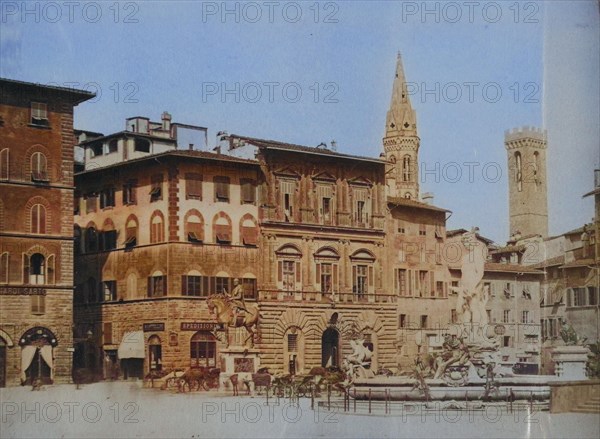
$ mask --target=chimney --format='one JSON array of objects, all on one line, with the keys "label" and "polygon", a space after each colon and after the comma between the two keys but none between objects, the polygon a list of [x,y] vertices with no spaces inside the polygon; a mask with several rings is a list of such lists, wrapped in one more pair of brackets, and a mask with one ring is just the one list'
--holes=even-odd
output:
[{"label": "chimney", "polygon": [[231,146],[229,140],[229,135],[227,131],[218,131],[216,141],[217,145],[215,149],[218,148],[219,152],[220,154],[222,150],[226,150],[231,149]]},{"label": "chimney", "polygon": [[422,202],[429,205],[433,204],[434,196],[434,194],[430,192],[425,192],[427,193],[423,193],[421,197]]},{"label": "chimney", "polygon": [[162,121],[162,129],[166,131],[170,131],[171,125],[171,116],[167,111],[163,112],[161,117]]},{"label": "chimney", "polygon": [[190,151],[194,149],[194,145],[193,143],[189,143],[189,149]]},{"label": "chimney", "polygon": [[337,151],[337,142],[334,140],[332,140],[331,143],[331,150],[335,152]]}]

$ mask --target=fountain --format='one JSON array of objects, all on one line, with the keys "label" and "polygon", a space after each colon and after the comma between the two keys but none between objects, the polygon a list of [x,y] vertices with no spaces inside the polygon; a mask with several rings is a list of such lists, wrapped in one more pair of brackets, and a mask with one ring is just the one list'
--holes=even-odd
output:
[{"label": "fountain", "polygon": [[[499,343],[494,332],[489,330],[486,306],[490,293],[484,285],[483,278],[485,261],[487,257],[487,247],[477,239],[476,229],[463,235],[462,242],[467,250],[462,259],[461,272],[461,287],[452,289],[458,294],[457,311],[461,331],[457,334],[445,334],[441,352],[424,356],[420,354],[415,358],[413,369],[408,376],[375,376],[364,371],[364,366],[358,365],[348,369],[353,384],[349,394],[357,399],[383,399],[412,401],[455,400],[459,401],[480,400],[484,401],[526,399],[547,401],[550,397],[550,383],[558,379],[554,376],[528,375],[515,376],[511,370],[501,365],[499,359]],[[346,364],[352,364],[360,354],[355,347],[355,351],[348,359]]]}]

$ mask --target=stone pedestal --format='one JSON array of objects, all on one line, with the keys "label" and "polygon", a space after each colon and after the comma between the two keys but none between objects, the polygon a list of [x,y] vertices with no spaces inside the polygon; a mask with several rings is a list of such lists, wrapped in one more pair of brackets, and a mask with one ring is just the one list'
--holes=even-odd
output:
[{"label": "stone pedestal", "polygon": [[581,346],[561,346],[559,347],[555,347],[552,351],[552,360],[555,365],[555,375],[559,377],[563,380],[586,380],[586,363],[588,359],[588,355],[589,351],[587,347]]},{"label": "stone pedestal", "polygon": [[252,395],[254,392],[254,385],[252,381],[252,374],[257,372],[260,367],[259,349],[250,349],[242,347],[231,347],[221,351],[220,355],[221,359],[220,388],[221,391],[234,391],[230,379],[233,374],[237,374],[239,383],[238,388],[240,395],[245,394],[246,388],[242,383],[247,380],[250,384],[250,390]]}]

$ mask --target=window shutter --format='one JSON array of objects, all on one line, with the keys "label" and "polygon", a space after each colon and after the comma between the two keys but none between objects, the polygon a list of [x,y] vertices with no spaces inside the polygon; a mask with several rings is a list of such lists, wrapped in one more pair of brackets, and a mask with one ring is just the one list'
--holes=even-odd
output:
[{"label": "window shutter", "polygon": [[30,282],[29,275],[30,277],[30,260],[28,255],[27,254],[23,254],[23,283],[25,284],[29,284]]},{"label": "window shutter", "polygon": [[40,205],[36,206],[39,210],[39,228],[38,233],[42,234],[46,233],[46,210],[44,206]]},{"label": "window shutter", "polygon": [[55,284],[55,257],[54,255],[50,255],[47,260],[47,283],[52,285]]},{"label": "window shutter", "polygon": [[332,275],[333,279],[332,284],[332,289],[335,293],[338,289],[338,266],[337,264],[333,264],[332,269],[333,273]]},{"label": "window shutter", "polygon": [[413,270],[407,270],[406,272],[407,274],[406,291],[405,295],[410,296],[412,296],[412,292],[414,291],[413,284]]},{"label": "window shutter", "polygon": [[147,282],[148,280],[147,291],[148,297],[152,297],[153,295],[153,288],[152,277],[148,277]]},{"label": "window shutter", "polygon": [[209,294],[214,294],[216,291],[216,278],[213,276],[211,276],[209,280]]},{"label": "window shutter", "polygon": [[357,275],[357,269],[355,265],[353,265],[352,268],[352,276],[353,292],[356,293]]},{"label": "window shutter", "polygon": [[300,262],[296,262],[295,264],[296,272],[296,281],[297,283],[301,283],[301,264]]},{"label": "window shutter", "polygon": [[374,268],[372,265],[368,267],[368,283],[369,287],[373,287],[374,283]]},{"label": "window shutter", "polygon": [[278,261],[278,275],[277,280],[278,282],[282,282],[283,280],[283,261]]},{"label": "window shutter", "polygon": [[316,265],[316,283],[319,284],[321,283],[321,265],[322,264],[318,263]]},{"label": "window shutter", "polygon": [[181,290],[183,295],[187,295],[188,294],[187,283],[187,275],[182,275],[181,278]]}]

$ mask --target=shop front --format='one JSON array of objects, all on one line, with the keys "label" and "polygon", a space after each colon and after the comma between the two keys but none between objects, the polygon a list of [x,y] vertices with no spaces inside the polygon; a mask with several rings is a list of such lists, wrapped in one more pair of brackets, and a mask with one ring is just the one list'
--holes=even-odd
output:
[{"label": "shop front", "polygon": [[54,361],[53,350],[58,344],[56,337],[49,329],[42,327],[34,327],[27,330],[22,336],[19,341],[21,348],[21,383],[24,385],[30,385],[35,383],[46,384],[52,384],[54,380]]}]

